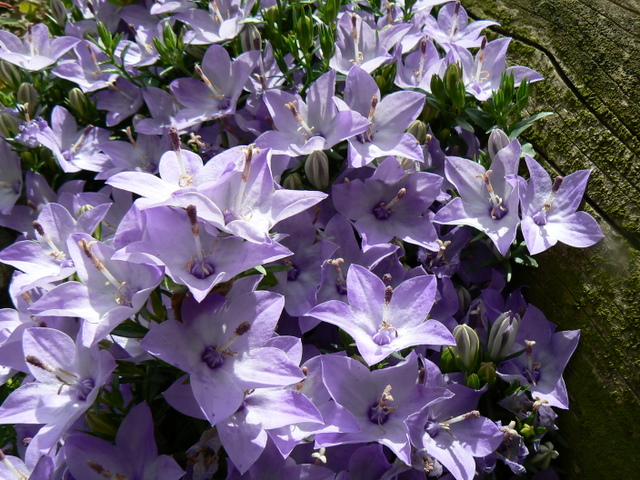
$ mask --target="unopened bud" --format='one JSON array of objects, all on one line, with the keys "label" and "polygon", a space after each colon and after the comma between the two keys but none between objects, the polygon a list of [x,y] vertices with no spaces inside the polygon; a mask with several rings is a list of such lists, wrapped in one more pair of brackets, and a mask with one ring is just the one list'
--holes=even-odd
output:
[{"label": "unopened bud", "polygon": [[36,90],[31,83],[26,82],[21,84],[18,90],[17,95],[17,99],[19,103],[24,105],[28,114],[30,118],[34,117],[36,112],[40,96]]},{"label": "unopened bud", "polygon": [[311,185],[319,190],[325,190],[329,185],[329,163],[327,155],[322,151],[316,150],[307,157],[304,168],[305,170],[305,174]]},{"label": "unopened bud", "polygon": [[456,358],[454,352],[454,347],[449,346],[443,349],[441,353],[440,360],[438,365],[442,373],[447,373],[454,372],[458,370],[456,363]]},{"label": "unopened bud", "polygon": [[478,370],[478,375],[485,380],[485,381],[489,386],[493,385],[496,381],[497,377],[495,364],[488,362],[483,362]]},{"label": "unopened bud", "polygon": [[261,50],[262,41],[260,33],[258,29],[255,24],[250,23],[245,25],[240,36],[242,48],[244,52],[255,50]]},{"label": "unopened bud", "polygon": [[88,98],[82,91],[82,90],[76,87],[72,89],[69,93],[69,104],[74,111],[77,115],[79,117],[88,121],[91,120],[92,106],[91,102]]},{"label": "unopened bud", "polygon": [[456,325],[453,331],[453,335],[457,344],[453,348],[454,353],[459,359],[465,371],[473,371],[476,362],[480,344],[479,338],[475,330],[466,324]]},{"label": "unopened bud", "polygon": [[12,64],[4,60],[0,60],[0,82],[7,86],[11,90],[17,90],[22,82],[22,77],[19,69]]},{"label": "unopened bud", "polygon": [[61,0],[50,0],[50,9],[51,17],[55,20],[58,25],[63,26],[66,24],[67,18],[67,9]]},{"label": "unopened bud", "polygon": [[7,138],[12,138],[16,136],[19,132],[19,124],[17,119],[12,115],[8,113],[0,113],[0,136]]},{"label": "unopened bud", "polygon": [[477,374],[473,373],[473,374],[467,376],[465,380],[465,385],[469,388],[471,388],[475,390],[479,390],[481,387],[481,382],[480,378]]},{"label": "unopened bud", "polygon": [[490,331],[487,346],[489,357],[495,361],[504,358],[508,353],[514,342],[521,323],[520,316],[516,313],[509,311],[500,315],[493,324]]},{"label": "unopened bud", "polygon": [[489,137],[488,144],[488,151],[491,158],[493,159],[498,152],[502,149],[509,145],[510,141],[508,137],[502,130],[498,129],[493,129]]},{"label": "unopened bud", "polygon": [[282,184],[283,188],[291,190],[304,190],[304,184],[301,176],[297,173],[292,173],[285,177]]},{"label": "unopened bud", "polygon": [[418,143],[422,145],[425,144],[426,139],[427,135],[427,127],[425,123],[419,120],[414,120],[411,124],[407,130],[407,132],[413,135],[417,139]]}]

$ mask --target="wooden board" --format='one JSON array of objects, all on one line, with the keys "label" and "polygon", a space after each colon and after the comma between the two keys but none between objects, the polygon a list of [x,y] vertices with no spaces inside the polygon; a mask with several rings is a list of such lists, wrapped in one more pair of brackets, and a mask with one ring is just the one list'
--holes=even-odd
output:
[{"label": "wooden board", "polygon": [[598,246],[583,250],[560,247],[537,256],[542,268],[519,270],[517,280],[531,286],[524,292],[529,301],[542,309],[563,330],[582,329],[580,345],[565,374],[571,402],[570,411],[561,416],[559,426],[572,449],[561,449],[561,478],[598,479],[640,478],[640,426],[640,354],[639,350],[640,298],[640,83],[640,2],[627,0],[466,0],[462,4],[473,18],[501,22],[492,32],[515,38],[510,47],[509,65],[521,64],[538,70],[546,79],[533,87],[531,112],[554,111],[555,115],[545,118],[525,134],[538,153],[537,157],[551,173],[565,175],[584,167],[592,170],[584,208],[598,219],[606,236]]}]

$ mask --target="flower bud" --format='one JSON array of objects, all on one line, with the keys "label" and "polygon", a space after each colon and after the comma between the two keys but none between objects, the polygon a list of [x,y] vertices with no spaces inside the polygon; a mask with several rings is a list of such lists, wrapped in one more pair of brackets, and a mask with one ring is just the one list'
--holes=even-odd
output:
[{"label": "flower bud", "polygon": [[82,90],[76,87],[72,89],[69,93],[69,104],[76,114],[79,117],[86,120],[91,120],[93,106],[91,102],[87,97],[82,91]]},{"label": "flower bud", "polygon": [[21,84],[18,90],[17,95],[17,99],[19,103],[25,105],[25,109],[30,119],[35,115],[39,100],[40,96],[32,84],[26,82]]},{"label": "flower bud", "polygon": [[414,120],[411,124],[407,130],[407,132],[413,135],[417,140],[420,145],[425,144],[427,133],[427,127],[425,123],[419,120]]},{"label": "flower bud", "polygon": [[461,324],[456,326],[453,331],[453,335],[457,344],[453,347],[453,351],[460,361],[465,371],[472,371],[476,362],[480,344],[479,338],[475,330],[465,324]]},{"label": "flower bud", "polygon": [[66,24],[67,16],[67,10],[65,6],[61,0],[50,0],[50,11],[52,17],[58,25],[63,26]]},{"label": "flower bud", "polygon": [[12,138],[16,136],[19,132],[19,124],[17,119],[12,115],[8,113],[0,113],[0,135],[5,138]]},{"label": "flower bud", "polygon": [[493,324],[490,331],[487,346],[489,356],[492,360],[496,361],[503,358],[507,355],[513,344],[517,335],[521,321],[519,314],[509,311],[500,315]]},{"label": "flower bud", "polygon": [[495,364],[488,362],[483,362],[477,372],[480,377],[483,378],[488,385],[491,386],[496,382],[497,377]]},{"label": "flower bud", "polygon": [[242,48],[244,52],[255,50],[261,50],[262,42],[261,36],[260,32],[255,24],[250,23],[245,25],[242,31],[240,36]]},{"label": "flower bud", "polygon": [[479,390],[481,387],[481,382],[480,377],[476,374],[474,373],[466,377],[465,381],[465,385],[469,388],[471,388],[475,390]]},{"label": "flower bud", "polygon": [[442,373],[446,373],[455,372],[457,369],[456,361],[454,351],[453,352],[454,347],[448,347],[443,349],[440,356],[440,361],[438,365]]},{"label": "flower bud", "polygon": [[292,173],[285,177],[282,184],[283,188],[291,190],[305,190],[302,178],[299,173]]},{"label": "flower bud", "polygon": [[19,69],[12,64],[4,60],[0,60],[0,82],[7,86],[12,90],[17,90],[22,82],[22,77]]},{"label": "flower bud", "polygon": [[312,186],[319,190],[325,190],[329,185],[329,163],[327,155],[322,151],[316,150],[307,157],[304,167],[306,177]]},{"label": "flower bud", "polygon": [[493,129],[489,137],[488,144],[488,151],[491,158],[493,159],[497,153],[499,151],[509,145],[510,141],[508,137],[502,130],[498,129]]}]

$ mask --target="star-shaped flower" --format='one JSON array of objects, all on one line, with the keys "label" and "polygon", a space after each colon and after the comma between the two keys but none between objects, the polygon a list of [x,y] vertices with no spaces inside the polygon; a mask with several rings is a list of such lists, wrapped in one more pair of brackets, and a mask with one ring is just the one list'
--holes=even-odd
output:
[{"label": "star-shaped flower", "polygon": [[426,320],[434,301],[436,292],[436,281],[434,276],[418,276],[407,280],[394,289],[385,285],[376,275],[360,265],[351,265],[347,277],[349,287],[347,291],[348,305],[342,301],[332,300],[316,306],[306,314],[341,328],[353,337],[360,353],[368,365],[374,365],[393,353],[408,347],[419,345],[451,345],[456,342],[446,327],[436,320]]}]

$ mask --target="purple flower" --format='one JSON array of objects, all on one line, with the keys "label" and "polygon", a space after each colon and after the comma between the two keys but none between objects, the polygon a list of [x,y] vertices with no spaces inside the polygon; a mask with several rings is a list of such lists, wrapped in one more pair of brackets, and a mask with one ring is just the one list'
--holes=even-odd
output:
[{"label": "purple flower", "polygon": [[34,464],[38,457],[54,446],[71,426],[96,400],[99,390],[108,380],[116,364],[113,358],[106,350],[100,350],[96,347],[88,348],[78,345],[66,334],[55,329],[35,327],[25,330],[23,336],[23,350],[32,380],[28,378],[19,388],[11,393],[0,408],[0,424],[45,424],[30,443],[26,453],[27,464]]},{"label": "purple flower", "polygon": [[116,80],[118,74],[112,73],[104,72],[104,67],[100,65],[109,59],[97,46],[85,40],[83,40],[74,47],[74,51],[78,59],[63,60],[52,70],[52,74],[75,83],[86,93],[105,88],[112,82]]},{"label": "purple flower", "polygon": [[190,386],[203,414],[212,425],[218,424],[238,410],[244,400],[244,391],[252,388],[290,385],[304,378],[300,369],[283,350],[266,345],[271,338],[284,304],[283,297],[274,293],[262,291],[255,292],[251,291],[228,300],[217,294],[209,296],[202,302],[187,301],[183,307],[183,323],[173,320],[166,321],[153,328],[140,343],[150,353],[190,374]]},{"label": "purple flower", "polygon": [[176,480],[182,477],[185,473],[179,466],[174,459],[166,455],[158,455],[154,434],[154,425],[150,409],[146,403],[141,403],[131,409],[120,425],[116,437],[114,445],[100,438],[88,435],[72,435],[66,439],[62,451],[64,455],[66,464],[74,478],[90,480],[103,480],[104,478],[143,479],[160,478],[168,480]]},{"label": "purple flower", "polygon": [[441,209],[434,218],[433,222],[450,225],[468,225],[484,232],[493,242],[502,256],[506,255],[516,235],[516,230],[520,220],[518,213],[518,194],[517,187],[507,181],[507,176],[517,174],[521,148],[518,140],[513,140],[508,146],[500,150],[495,156],[489,169],[485,170],[480,164],[461,157],[446,157],[445,173],[448,179],[455,187],[460,196],[455,198]]},{"label": "purple flower", "polygon": [[562,374],[570,358],[577,346],[580,334],[579,330],[556,332],[556,325],[547,320],[542,312],[530,304],[524,316],[516,338],[516,343],[521,349],[525,349],[524,353],[512,359],[502,363],[498,367],[498,373],[507,383],[517,379],[521,385],[529,385],[529,390],[534,398],[541,400],[549,405],[565,409],[569,409],[569,400]]},{"label": "purple flower", "polygon": [[424,31],[446,49],[448,45],[454,44],[466,49],[480,46],[481,40],[479,36],[481,31],[485,28],[492,25],[498,25],[498,22],[488,21],[475,21],[471,23],[468,22],[468,16],[460,1],[448,3],[439,10],[438,14],[437,21],[431,16],[427,17]]},{"label": "purple flower", "polygon": [[368,365],[373,365],[383,360],[388,356],[405,348],[418,345],[451,345],[456,342],[446,327],[436,320],[426,320],[435,298],[436,286],[435,277],[423,275],[407,280],[394,289],[385,285],[376,275],[360,265],[351,265],[347,277],[349,287],[347,291],[348,305],[342,301],[332,300],[315,307],[306,314],[341,328],[353,337],[360,353]]},{"label": "purple flower", "polygon": [[110,83],[108,89],[99,92],[97,96],[96,107],[100,110],[105,110],[108,112],[106,116],[106,125],[109,127],[116,125],[125,119],[136,113],[141,108],[143,101],[142,90],[123,77],[118,77],[114,83]]},{"label": "purple flower", "polygon": [[392,56],[388,52],[411,28],[411,24],[388,25],[377,32],[360,17],[354,13],[344,12],[337,23],[338,37],[336,41],[335,55],[330,59],[330,68],[340,73],[347,74],[353,65],[358,65],[368,73],[372,72],[381,65],[392,60]]},{"label": "purple flower", "polygon": [[114,251],[113,247],[97,241],[86,234],[74,234],[69,237],[68,246],[71,258],[76,267],[78,276],[83,282],[66,282],[54,288],[32,306],[30,311],[37,314],[79,317],[85,319],[82,325],[83,341],[87,345],[93,345],[107,336],[114,327],[140,310],[147,300],[152,291],[165,276],[161,267],[135,264],[113,259]]},{"label": "purple flower", "polygon": [[318,150],[326,150],[343,140],[366,130],[370,123],[361,115],[352,111],[339,99],[334,96],[336,72],[332,70],[317,79],[308,91],[306,104],[300,96],[277,90],[269,90],[264,93],[264,98],[277,131],[267,131],[255,141],[260,148],[271,148],[274,153],[280,153],[292,156],[306,155]]},{"label": "purple flower", "polygon": [[[396,237],[413,244],[419,245],[434,251],[438,251],[437,235],[431,221],[429,208],[440,193],[441,177],[425,172],[407,173],[394,157],[387,157],[375,171],[372,177],[362,180],[358,179],[334,185],[332,191],[336,208],[340,214],[354,221],[354,225],[363,238],[363,247],[366,251],[370,246],[385,243]],[[354,197],[359,201],[353,202]]]},{"label": "purple flower", "polygon": [[59,58],[76,45],[80,40],[76,38],[62,36],[51,40],[49,38],[49,30],[45,24],[37,24],[29,27],[22,42],[14,35],[5,30],[0,30],[0,58],[19,66],[29,71],[38,71],[51,65]]},{"label": "purple flower", "polygon": [[503,74],[513,74],[516,87],[525,79],[531,82],[542,80],[542,76],[530,68],[519,66],[506,67],[506,52],[511,38],[500,38],[487,43],[484,37],[479,50],[474,58],[469,51],[456,45],[451,46],[452,52],[461,64],[466,90],[477,99],[481,101],[489,99],[494,91],[499,90]]},{"label": "purple flower", "polygon": [[[193,29],[185,34],[185,43],[190,43],[194,45],[203,45],[223,42],[232,39],[238,35],[243,27],[243,21],[249,14],[256,0],[245,1],[237,0],[219,0],[209,3],[209,12],[202,9],[190,9],[173,16]],[[163,11],[168,11],[168,4]],[[158,10],[154,12],[152,6],[152,13],[159,13]]]},{"label": "purple flower", "polygon": [[218,45],[211,45],[205,54],[201,66],[195,67],[202,81],[192,78],[183,78],[175,80],[170,86],[170,90],[178,101],[187,108],[179,112],[176,116],[176,120],[180,123],[188,126],[235,113],[237,101],[250,74],[254,68],[260,55],[258,51],[247,52],[239,56],[232,61],[226,49]]},{"label": "purple flower", "polygon": [[109,131],[92,125],[79,129],[73,116],[63,106],[56,106],[52,111],[51,125],[37,135],[38,140],[53,152],[60,166],[65,173],[73,173],[84,169],[95,172],[100,172],[111,166],[108,157],[99,151],[100,144],[107,142],[109,138]]},{"label": "purple flower", "polygon": [[418,375],[417,355],[413,352],[400,364],[392,367],[371,371],[361,363],[348,357],[333,355],[322,355],[323,381],[334,400],[353,414],[360,427],[360,432],[348,433],[324,433],[316,435],[316,445],[327,446],[354,443],[378,442],[389,447],[405,464],[411,464],[409,434],[405,421],[411,415],[416,413],[423,407],[428,396],[427,390],[424,386],[416,384]]},{"label": "purple flower", "polygon": [[380,91],[374,79],[359,66],[354,65],[348,73],[344,96],[345,103],[354,111],[367,118],[371,123],[366,131],[348,139],[349,145],[349,155],[348,159],[350,167],[361,167],[380,157],[394,155],[422,162],[424,160],[422,150],[415,137],[405,131],[421,112],[426,98],[422,93],[405,91],[393,93],[382,98]]},{"label": "purple flower", "polygon": [[577,210],[584,194],[590,172],[589,170],[579,170],[565,177],[557,176],[553,182],[542,166],[532,157],[525,155],[525,159],[530,175],[530,181],[525,184],[521,179],[520,195],[522,218],[521,226],[528,250],[533,256],[555,245],[558,241],[574,247],[588,247],[596,243],[604,237],[600,228],[595,220],[588,213]]}]

